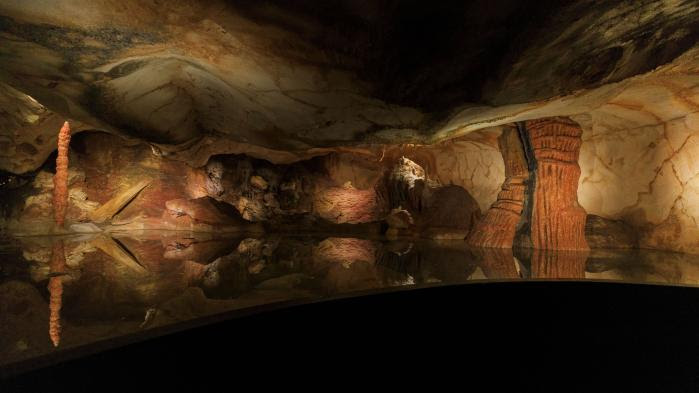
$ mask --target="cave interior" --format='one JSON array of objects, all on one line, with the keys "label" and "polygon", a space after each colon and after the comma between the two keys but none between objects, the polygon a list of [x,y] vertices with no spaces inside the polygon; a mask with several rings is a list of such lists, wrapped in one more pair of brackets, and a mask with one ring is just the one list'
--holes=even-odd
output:
[{"label": "cave interior", "polygon": [[439,1],[358,0],[240,1],[157,0],[43,1],[0,1],[0,240],[0,323],[10,327],[0,336],[1,366],[64,348],[196,317],[291,299],[321,298],[360,290],[466,282],[471,280],[584,279],[696,286],[699,282],[699,6],[696,1],[527,1],[505,0]]}]

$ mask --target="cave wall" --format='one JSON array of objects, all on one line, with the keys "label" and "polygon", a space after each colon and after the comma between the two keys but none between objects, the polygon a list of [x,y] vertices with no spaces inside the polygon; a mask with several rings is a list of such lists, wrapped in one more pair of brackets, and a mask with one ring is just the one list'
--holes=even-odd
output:
[{"label": "cave wall", "polygon": [[[587,114],[572,116],[582,129],[579,159],[580,174],[577,186],[577,202],[593,220],[588,227],[587,238],[595,237],[594,244],[610,248],[636,247],[699,253],[699,114],[692,98],[687,93],[672,95],[666,85],[647,87],[645,92],[632,92],[618,96],[619,104],[604,105]],[[654,108],[631,99],[643,100],[653,94],[664,104]],[[494,177],[482,179],[489,189],[503,184]],[[479,195],[478,189],[468,188],[472,195]],[[590,233],[593,226],[605,233]],[[615,236],[623,239],[610,241]]]},{"label": "cave wall", "polygon": [[[417,224],[415,236],[433,227],[442,227],[435,236],[441,236],[452,227],[462,239],[482,212],[479,205],[490,203],[488,187],[471,187],[498,175],[499,153],[492,145],[491,136],[480,133],[431,146],[404,145],[378,146],[353,152],[335,152],[289,164],[278,164],[244,155],[213,155],[204,166],[196,168],[178,160],[172,160],[156,146],[101,132],[81,132],[74,137],[70,147],[69,196],[65,229],[51,223],[52,214],[51,195],[53,188],[53,158],[49,159],[36,174],[28,174],[29,183],[14,189],[3,201],[8,205],[3,211],[3,227],[16,234],[43,234],[76,231],[164,229],[206,231],[264,230],[264,225],[273,230],[351,230],[377,232],[390,209],[391,194],[386,188],[387,173],[407,155],[422,163],[423,180],[429,180],[429,187],[422,188],[417,197],[420,211],[413,211]],[[478,201],[468,194],[467,188],[479,190]]]},{"label": "cave wall", "polygon": [[[691,113],[666,121],[658,121],[659,116],[646,108],[630,108],[622,111],[616,108],[617,118],[595,112],[587,122],[581,121],[584,131],[580,157],[581,175],[579,183],[578,196],[581,205],[589,213],[612,219],[623,220],[639,232],[639,247],[674,250],[699,254],[699,114]],[[647,117],[653,118],[653,124],[647,125],[630,119],[640,109],[645,109]],[[685,100],[684,105],[693,105]]]}]

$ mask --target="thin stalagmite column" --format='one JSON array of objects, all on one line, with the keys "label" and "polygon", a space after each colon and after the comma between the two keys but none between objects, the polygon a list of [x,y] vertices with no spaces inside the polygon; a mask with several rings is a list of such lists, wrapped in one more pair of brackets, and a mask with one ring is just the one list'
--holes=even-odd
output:
[{"label": "thin stalagmite column", "polygon": [[50,314],[49,321],[49,335],[52,342],[56,348],[60,342],[61,326],[60,313],[62,305],[63,284],[62,281],[65,270],[65,258],[63,242],[59,240],[53,244],[52,255],[50,266],[50,270],[51,276],[49,280],[48,289],[50,294],[49,307]]},{"label": "thin stalagmite column", "polygon": [[62,227],[64,223],[68,199],[68,153],[70,140],[71,136],[69,123],[66,121],[59,132],[58,137],[58,150],[56,162],[56,173],[53,178],[54,187],[53,194],[53,198],[54,216],[57,226]]}]

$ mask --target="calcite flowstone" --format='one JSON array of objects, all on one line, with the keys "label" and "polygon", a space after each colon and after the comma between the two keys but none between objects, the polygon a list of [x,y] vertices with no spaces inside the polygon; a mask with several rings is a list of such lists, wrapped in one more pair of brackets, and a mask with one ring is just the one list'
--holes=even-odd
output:
[{"label": "calcite flowstone", "polygon": [[517,227],[520,222],[523,212],[526,189],[530,174],[521,139],[517,129],[513,127],[507,127],[503,131],[498,141],[505,165],[505,180],[496,200],[480,222],[471,233],[467,240],[470,245],[476,247],[512,248]]},{"label": "calcite flowstone", "polygon": [[578,203],[577,192],[580,169],[578,162],[582,131],[576,123],[564,118],[548,118],[525,122],[536,162],[536,177],[532,203],[531,232],[532,247],[539,249],[564,250],[587,250],[588,246],[585,237],[585,228],[586,212]]},{"label": "calcite flowstone", "polygon": [[527,122],[503,131],[499,141],[506,168],[506,178],[498,198],[479,225],[467,239],[471,246],[506,248],[512,247],[517,239],[519,245],[541,249],[564,250],[587,250],[588,246],[585,239],[585,226],[586,212],[577,203],[577,191],[580,169],[577,162],[580,148],[582,131],[576,123],[567,118],[544,118]]}]

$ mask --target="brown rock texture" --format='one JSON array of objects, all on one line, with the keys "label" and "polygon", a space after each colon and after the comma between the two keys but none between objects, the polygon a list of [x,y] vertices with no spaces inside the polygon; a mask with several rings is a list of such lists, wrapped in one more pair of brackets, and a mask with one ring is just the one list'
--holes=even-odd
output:
[{"label": "brown rock texture", "polygon": [[56,162],[56,173],[53,179],[54,187],[53,196],[54,216],[56,224],[60,227],[64,225],[68,196],[68,152],[70,140],[70,126],[66,120],[60,130],[58,136],[58,152]]},{"label": "brown rock texture", "polygon": [[639,244],[637,233],[631,226],[620,220],[613,220],[590,214],[587,216],[585,228],[587,242],[591,249],[623,249],[638,248]]},{"label": "brown rock texture", "polygon": [[516,279],[520,278],[519,272],[517,271],[516,264],[512,249],[502,248],[475,248],[471,250],[480,263],[478,264],[486,278],[495,280],[500,279]]},{"label": "brown rock texture", "polygon": [[506,127],[498,140],[505,165],[505,180],[496,200],[483,218],[474,229],[468,237],[468,244],[475,247],[512,248],[516,229],[521,217],[525,198],[526,182],[529,177],[529,172],[526,159],[520,138],[516,129],[512,127]]},{"label": "brown rock texture", "polygon": [[586,262],[590,252],[583,250],[555,250],[533,249],[531,259],[531,272],[533,278],[556,279],[585,279],[585,272]]},{"label": "brown rock texture", "polygon": [[354,188],[350,183],[342,187],[337,187],[323,188],[314,194],[313,207],[313,212],[322,218],[334,223],[348,223],[352,224],[372,222],[379,220],[384,209],[374,189],[369,189],[363,190]]},{"label": "brown rock texture", "polygon": [[56,348],[60,343],[61,326],[60,315],[62,304],[63,285],[62,280],[62,276],[65,271],[65,259],[64,246],[62,241],[58,241],[53,244],[52,253],[52,257],[50,265],[51,276],[49,280],[48,288],[50,295],[49,308],[50,312],[49,323],[49,337]]},{"label": "brown rock texture", "polygon": [[577,195],[578,182],[581,172],[578,162],[582,130],[577,124],[565,118],[555,117],[527,121],[526,125],[537,166],[531,226],[531,239],[533,248],[538,249],[571,250],[584,250],[589,249],[585,236],[586,211],[578,204]]}]

